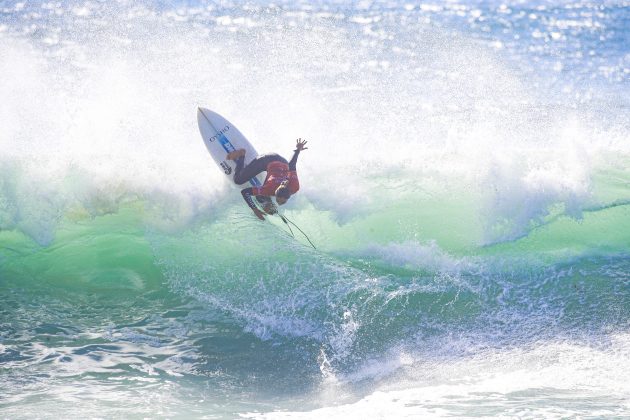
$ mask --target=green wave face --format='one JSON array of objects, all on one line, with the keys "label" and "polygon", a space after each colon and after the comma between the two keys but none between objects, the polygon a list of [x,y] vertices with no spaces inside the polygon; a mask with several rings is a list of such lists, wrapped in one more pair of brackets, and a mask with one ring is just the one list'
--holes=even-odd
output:
[{"label": "green wave face", "polygon": [[41,316],[52,317],[48,325],[84,323],[91,329],[126,324],[161,311],[176,310],[184,301],[224,315],[218,317],[263,340],[278,340],[282,343],[304,342],[326,353],[336,369],[350,369],[354,362],[415,339],[484,331],[509,340],[535,340],[542,328],[549,334],[558,329],[573,334],[583,330],[620,327],[628,320],[623,309],[628,302],[627,278],[630,208],[622,203],[585,210],[576,218],[553,213],[518,239],[483,245],[484,225],[473,221],[483,218],[475,193],[423,194],[414,191],[384,198],[370,213],[339,223],[330,212],[319,211],[312,205],[285,213],[310,236],[319,249],[314,250],[303,240],[291,238],[281,222],[258,223],[236,202],[225,212],[205,215],[188,225],[165,225],[149,202],[136,201],[121,205],[115,213],[93,217],[75,208],[57,223],[53,242],[43,247],[16,230],[2,232],[2,273],[4,294],[18,288],[19,306],[42,300],[50,302],[21,321],[27,324]]}]

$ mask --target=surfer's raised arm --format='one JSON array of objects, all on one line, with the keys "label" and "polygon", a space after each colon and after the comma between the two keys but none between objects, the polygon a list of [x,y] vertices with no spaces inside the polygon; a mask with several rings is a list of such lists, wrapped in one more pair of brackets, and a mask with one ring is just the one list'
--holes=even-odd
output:
[{"label": "surfer's raised arm", "polygon": [[296,141],[296,148],[294,151],[293,157],[289,163],[289,170],[292,171],[296,171],[296,165],[298,156],[300,152],[300,151],[308,149],[308,148],[304,146],[307,144],[307,141],[300,138],[299,137]]}]

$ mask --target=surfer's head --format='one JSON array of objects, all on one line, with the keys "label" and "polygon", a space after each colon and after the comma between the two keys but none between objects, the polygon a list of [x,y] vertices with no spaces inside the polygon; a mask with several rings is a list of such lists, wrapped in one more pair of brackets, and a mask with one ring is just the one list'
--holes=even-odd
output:
[{"label": "surfer's head", "polygon": [[285,204],[291,195],[291,193],[289,189],[284,182],[276,189],[275,193],[276,201],[279,205],[281,205]]}]

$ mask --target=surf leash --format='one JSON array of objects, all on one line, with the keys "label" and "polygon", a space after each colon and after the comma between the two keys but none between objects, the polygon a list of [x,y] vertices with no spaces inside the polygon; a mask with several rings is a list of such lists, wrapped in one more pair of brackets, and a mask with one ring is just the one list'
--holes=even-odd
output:
[{"label": "surf leash", "polygon": [[295,238],[295,236],[292,230],[290,225],[289,225],[288,221],[284,216],[279,214],[279,216],[282,220],[287,226],[289,230],[292,237]]},{"label": "surf leash", "polygon": [[285,216],[279,214],[279,215],[283,221],[288,226],[291,233],[294,237],[293,232],[289,224],[290,223],[291,224],[298,229],[307,240],[311,246],[315,249],[317,249],[310,239],[300,228],[300,227],[290,220]]}]

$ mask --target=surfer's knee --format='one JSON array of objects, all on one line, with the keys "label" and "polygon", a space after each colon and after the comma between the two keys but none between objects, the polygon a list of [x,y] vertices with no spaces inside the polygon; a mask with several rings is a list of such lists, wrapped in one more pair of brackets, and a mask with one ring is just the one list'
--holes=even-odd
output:
[{"label": "surfer's knee", "polygon": [[240,185],[245,184],[243,183],[247,182],[247,179],[241,176],[240,175],[239,177],[240,173],[236,173],[233,178],[235,183],[235,184]]}]

